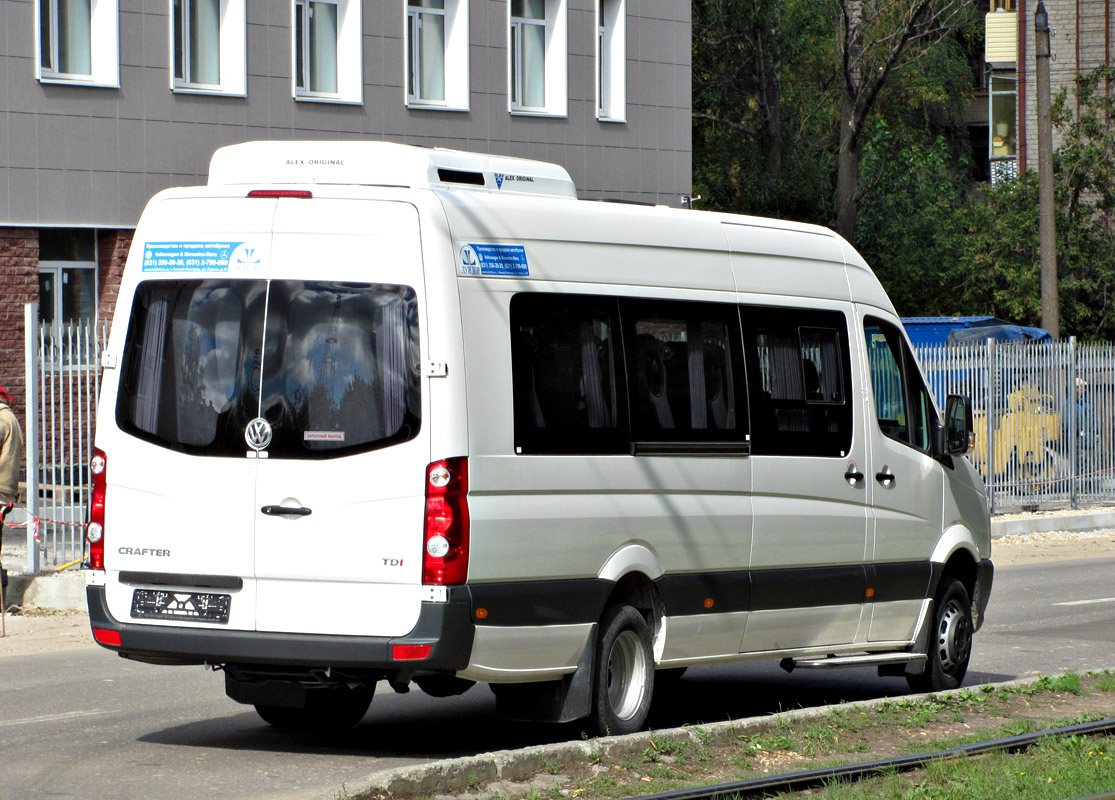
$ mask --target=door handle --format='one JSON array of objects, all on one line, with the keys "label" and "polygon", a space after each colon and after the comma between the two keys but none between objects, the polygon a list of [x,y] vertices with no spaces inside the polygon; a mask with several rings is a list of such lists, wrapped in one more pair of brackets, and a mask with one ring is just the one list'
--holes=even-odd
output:
[{"label": "door handle", "polygon": [[894,486],[896,481],[895,476],[888,468],[884,468],[884,471],[876,473],[875,477],[878,482],[886,488],[890,488]]},{"label": "door handle", "polygon": [[864,474],[856,468],[854,466],[844,473],[844,477],[850,485],[855,486],[864,479]]},{"label": "door handle", "polygon": [[286,515],[293,516],[307,516],[311,514],[312,510],[306,507],[289,507],[278,505],[266,505],[261,508],[262,513],[269,516],[282,516]]}]

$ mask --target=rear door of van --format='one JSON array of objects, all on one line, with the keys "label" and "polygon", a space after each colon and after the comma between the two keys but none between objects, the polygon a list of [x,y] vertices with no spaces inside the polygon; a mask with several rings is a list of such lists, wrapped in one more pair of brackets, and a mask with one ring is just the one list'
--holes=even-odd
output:
[{"label": "rear door of van", "polygon": [[[249,630],[388,636],[408,633],[419,616],[424,476],[429,457],[428,426],[423,427],[419,359],[424,290],[417,210],[407,203],[348,199],[263,197],[238,199],[170,198],[141,231],[147,253],[135,289],[115,406],[117,426],[124,435],[109,437],[105,568],[130,573],[109,591],[110,610],[118,619],[151,624],[216,626]],[[137,614],[134,587],[167,586],[165,574],[175,575],[177,605],[160,609],[155,598]],[[193,586],[200,595],[228,594],[226,621],[187,613]]]}]

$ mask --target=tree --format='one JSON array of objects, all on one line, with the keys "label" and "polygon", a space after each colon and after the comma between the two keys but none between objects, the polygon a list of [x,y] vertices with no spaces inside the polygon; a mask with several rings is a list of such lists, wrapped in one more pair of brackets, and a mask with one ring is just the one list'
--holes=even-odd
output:
[{"label": "tree", "polygon": [[850,241],[854,237],[858,204],[861,198],[859,172],[868,121],[884,86],[894,72],[906,69],[928,56],[936,45],[968,22],[974,12],[972,0],[836,0],[840,6],[842,22],[840,48],[842,67],[842,90],[837,158],[837,175],[835,229]]},{"label": "tree", "polygon": [[834,7],[811,0],[693,0],[693,111],[695,192],[704,196],[704,208],[823,222],[827,218],[831,186],[830,132],[835,124],[833,100],[838,76],[832,57],[831,33],[836,23]]}]

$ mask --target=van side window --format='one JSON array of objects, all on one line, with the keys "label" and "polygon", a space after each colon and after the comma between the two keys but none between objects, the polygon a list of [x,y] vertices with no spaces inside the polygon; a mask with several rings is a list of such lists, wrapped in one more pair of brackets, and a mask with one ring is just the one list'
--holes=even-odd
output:
[{"label": "van side window", "polygon": [[618,310],[615,298],[526,293],[513,296],[510,306],[516,453],[617,453],[630,451],[623,372],[623,358],[618,339]]},{"label": "van side window", "polygon": [[846,320],[841,312],[786,308],[742,307],[747,348],[752,436],[751,452],[756,455],[797,455],[841,457],[849,452],[852,436],[852,411],[846,388],[851,384]]},{"label": "van side window", "polygon": [[931,450],[932,430],[936,423],[936,414],[931,398],[921,379],[912,355],[909,351],[901,334],[893,325],[874,318],[866,318],[864,326],[876,413],[881,432],[891,438],[926,452]]},{"label": "van side window", "polygon": [[637,300],[621,300],[621,306],[632,418],[633,440],[647,442],[723,442],[742,441],[746,434],[746,405],[736,401],[743,376],[742,351],[737,307],[727,304]]}]

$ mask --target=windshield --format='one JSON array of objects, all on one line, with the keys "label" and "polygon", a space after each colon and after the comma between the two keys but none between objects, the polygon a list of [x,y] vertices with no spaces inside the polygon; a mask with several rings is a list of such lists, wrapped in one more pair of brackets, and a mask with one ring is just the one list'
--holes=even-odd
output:
[{"label": "windshield", "polygon": [[274,435],[265,449],[269,458],[318,458],[351,454],[404,441],[418,433],[420,400],[417,308],[414,290],[405,286],[312,281],[157,280],[140,283],[132,308],[117,404],[117,420],[122,429],[164,447],[204,455],[245,455],[245,427],[258,416],[270,423]]}]

